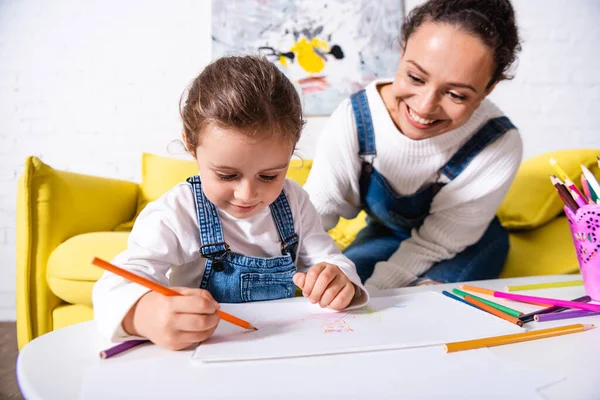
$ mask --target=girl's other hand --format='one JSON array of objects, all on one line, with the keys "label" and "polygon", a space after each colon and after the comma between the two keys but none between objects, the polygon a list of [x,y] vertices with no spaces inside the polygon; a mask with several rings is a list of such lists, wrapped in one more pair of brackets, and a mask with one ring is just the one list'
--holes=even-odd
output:
[{"label": "girl's other hand", "polygon": [[310,268],[306,274],[298,272],[294,275],[293,280],[296,285],[302,289],[303,296],[307,298],[314,304],[318,303],[323,308],[328,307],[337,310],[341,310],[348,306],[352,300],[355,294],[355,288],[353,284],[338,266],[324,262],[315,265]]},{"label": "girl's other hand", "polygon": [[152,291],[142,296],[125,317],[122,324],[125,331],[130,334],[144,337],[162,347],[172,350],[180,350],[205,340],[213,334],[220,320],[218,312],[219,306],[208,291],[201,289],[193,288],[172,287],[183,296],[165,296]]}]

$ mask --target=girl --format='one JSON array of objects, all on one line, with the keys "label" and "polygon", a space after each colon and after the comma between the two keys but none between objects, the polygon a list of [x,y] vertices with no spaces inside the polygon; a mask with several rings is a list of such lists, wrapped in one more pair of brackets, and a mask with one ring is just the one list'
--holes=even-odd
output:
[{"label": "girl", "polygon": [[116,257],[113,263],[165,285],[179,286],[180,297],[165,297],[107,272],[96,284],[93,291],[95,318],[102,332],[116,341],[140,335],[168,349],[181,349],[210,338],[218,323],[218,302],[243,302],[278,299],[294,296],[296,284],[312,303],[338,310],[367,304],[368,297],[351,261],[342,255],[321,225],[319,217],[302,188],[285,177],[294,147],[299,138],[303,124],[300,100],[291,82],[272,64],[263,58],[252,56],[223,57],[209,65],[193,82],[181,111],[184,127],[182,135],[185,146],[197,161],[200,174],[178,185],[144,209],[137,219],[130,235],[127,250]]},{"label": "girl", "polygon": [[312,170],[305,187],[328,229],[335,226],[340,216],[353,219],[361,209],[368,213],[368,223],[344,253],[355,262],[359,275],[369,289],[380,289],[432,282],[449,282],[494,278],[499,275],[508,252],[508,233],[494,217],[521,163],[522,145],[519,132],[494,104],[486,99],[498,82],[508,78],[507,73],[520,47],[513,9],[509,0],[430,0],[411,12],[402,26],[402,55],[394,80],[377,80],[342,103],[332,115],[320,140]]}]

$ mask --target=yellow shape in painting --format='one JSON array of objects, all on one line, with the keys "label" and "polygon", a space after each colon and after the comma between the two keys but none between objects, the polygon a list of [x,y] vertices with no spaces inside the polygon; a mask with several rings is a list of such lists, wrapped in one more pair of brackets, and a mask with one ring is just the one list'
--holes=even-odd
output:
[{"label": "yellow shape in painting", "polygon": [[280,63],[283,67],[287,67],[288,65],[287,57],[280,55],[279,57],[279,61]]},{"label": "yellow shape in painting", "polygon": [[329,45],[323,40],[316,38],[312,38],[309,43],[306,37],[303,37],[297,41],[291,49],[297,56],[298,62],[305,71],[309,73],[319,73],[325,66],[325,59],[314,50],[316,48],[327,54],[330,50]]}]

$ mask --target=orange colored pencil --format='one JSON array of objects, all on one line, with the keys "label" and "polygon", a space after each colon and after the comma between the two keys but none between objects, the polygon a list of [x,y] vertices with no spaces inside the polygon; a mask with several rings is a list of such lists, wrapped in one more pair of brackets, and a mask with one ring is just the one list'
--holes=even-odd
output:
[{"label": "orange colored pencil", "polygon": [[[176,291],[133,273],[123,269],[101,259],[94,257],[91,263],[97,266],[122,277],[132,282],[137,283],[165,296],[181,296],[181,294]],[[225,312],[220,310],[218,310],[221,319],[245,329],[254,330],[259,330],[248,322]]]},{"label": "orange colored pencil", "polygon": [[[470,291],[472,292],[485,294],[494,297],[494,290],[490,289],[481,288],[473,286],[463,284],[458,286],[463,290]],[[528,304],[532,304],[544,307],[549,307],[549,305],[542,304],[538,303],[530,303]]]},{"label": "orange colored pencil", "polygon": [[544,329],[512,334],[465,341],[449,343],[444,346],[446,353],[475,349],[485,347],[490,347],[515,343],[551,337],[584,331],[594,328],[594,324],[575,324],[571,325],[563,326],[552,328]]},{"label": "orange colored pencil", "polygon": [[464,296],[464,299],[470,303],[484,310],[491,314],[508,321],[521,327],[523,326],[523,322],[518,318],[512,316],[499,310],[484,303],[470,296]]}]

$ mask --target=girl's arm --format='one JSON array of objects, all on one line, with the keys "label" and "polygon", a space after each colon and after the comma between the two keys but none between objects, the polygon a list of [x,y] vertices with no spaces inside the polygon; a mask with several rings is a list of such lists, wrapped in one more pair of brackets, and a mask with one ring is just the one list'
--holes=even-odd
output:
[{"label": "girl's arm", "polygon": [[323,228],[320,218],[307,193],[295,182],[287,181],[284,188],[289,199],[293,199],[291,203],[295,221],[296,231],[299,237],[299,244],[297,256],[298,260],[305,269],[299,269],[300,272],[307,272],[310,267],[320,263],[327,263],[337,266],[354,285],[356,290],[354,298],[350,304],[350,308],[360,307],[368,302],[369,297],[357,274],[354,263],[343,255],[330,236]]},{"label": "girl's arm", "polygon": [[[192,207],[192,214],[195,207],[190,189],[184,184],[175,188],[156,201],[149,204],[139,215],[128,240],[128,248],[112,261],[115,265],[152,280],[165,286],[169,286],[168,272],[172,266],[182,265],[191,261],[194,246],[181,242],[188,236],[197,237],[197,226],[187,213],[181,212],[187,207]],[[121,325],[128,312],[149,289],[131,282],[106,271],[94,286],[92,295],[95,319],[103,336],[115,340],[129,337]],[[192,242],[191,238],[186,241]]]},{"label": "girl's arm", "polygon": [[450,259],[480,239],[499,208],[511,184],[520,164],[522,156],[522,143],[517,130],[511,130],[480,153],[459,176],[442,188],[433,200],[430,212],[421,227],[413,231],[411,237],[402,242],[398,250],[387,261],[377,263],[373,274],[366,284],[367,288],[375,290],[409,285],[439,261]]},{"label": "girl's arm", "polygon": [[326,231],[336,226],[340,216],[351,220],[358,214],[360,201],[358,184],[361,166],[361,162],[358,156],[358,142],[355,124],[350,101],[346,99],[338,107],[330,117],[321,133],[318,141],[313,164],[307,181],[304,187],[322,220]]}]

